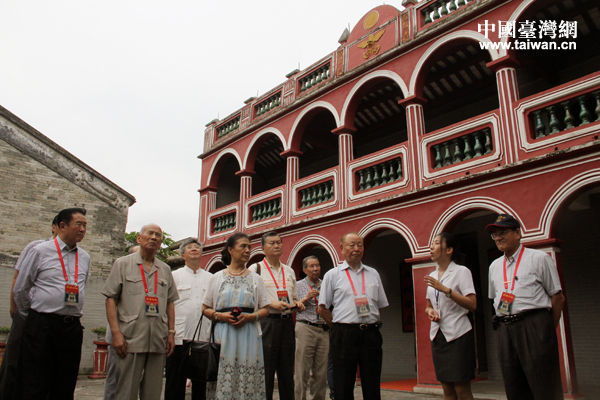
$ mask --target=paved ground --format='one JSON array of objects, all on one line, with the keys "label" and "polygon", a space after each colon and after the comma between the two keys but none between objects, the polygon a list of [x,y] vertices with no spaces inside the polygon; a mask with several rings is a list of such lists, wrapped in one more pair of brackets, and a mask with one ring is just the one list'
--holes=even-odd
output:
[{"label": "paved ground", "polygon": [[[75,400],[103,400],[104,379],[90,379],[86,376],[80,375],[75,393]],[[473,389],[476,400],[506,400],[502,387],[497,382],[491,381],[480,381],[473,384]],[[442,399],[441,395],[433,395],[387,390],[381,390],[382,400],[406,400],[429,399]],[[360,387],[357,387],[355,391],[355,400],[361,400],[363,399]],[[280,400],[276,390],[274,394],[274,399]],[[186,400],[191,398],[191,393],[187,393]]]}]

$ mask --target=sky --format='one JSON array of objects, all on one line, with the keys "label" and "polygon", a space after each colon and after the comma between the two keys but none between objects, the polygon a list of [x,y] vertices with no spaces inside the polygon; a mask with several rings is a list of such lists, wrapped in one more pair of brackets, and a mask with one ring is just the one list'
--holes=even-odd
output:
[{"label": "sky", "polygon": [[361,18],[373,8],[386,3],[402,10],[401,1],[355,0],[245,0],[216,1],[200,0],[3,0],[0,14],[0,104],[135,197],[137,201],[129,210],[127,231],[138,230],[146,223],[157,223],[176,240],[197,235],[201,161],[196,157],[203,152],[204,126],[217,117],[223,118],[242,107],[246,99],[266,92],[284,81],[286,74],[297,68],[303,69],[337,49],[340,36],[349,25],[351,30]]}]

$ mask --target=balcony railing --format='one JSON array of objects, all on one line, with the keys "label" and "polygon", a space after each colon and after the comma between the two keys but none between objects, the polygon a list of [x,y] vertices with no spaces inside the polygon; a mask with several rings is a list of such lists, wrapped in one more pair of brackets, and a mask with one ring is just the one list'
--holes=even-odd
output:
[{"label": "balcony railing", "polygon": [[421,12],[424,18],[423,23],[424,26],[431,23],[436,21],[454,12],[468,3],[474,2],[475,0],[439,0],[435,1],[430,5],[421,9]]},{"label": "balcony railing", "polygon": [[218,138],[220,138],[226,136],[240,128],[240,117],[238,116],[225,124],[221,126],[217,127]]},{"label": "balcony railing", "polygon": [[236,224],[236,213],[235,211],[222,215],[212,218],[213,224],[213,233],[217,233],[227,231],[235,228]]},{"label": "balcony railing", "polygon": [[318,85],[325,80],[329,79],[330,75],[330,63],[328,63],[309,74],[299,80],[300,84],[300,91],[301,93]]},{"label": "balcony railing", "polygon": [[367,167],[357,171],[355,174],[355,179],[359,180],[358,187],[358,191],[364,191],[399,180],[403,178],[402,163],[402,158],[398,157],[394,159],[385,161],[378,164]]},{"label": "balcony railing", "polygon": [[434,169],[458,163],[489,154],[493,151],[493,143],[491,129],[487,127],[482,129],[432,146],[433,152],[433,156],[435,164]]},{"label": "balcony railing", "polygon": [[529,113],[530,124],[534,127],[535,135],[535,139],[539,139],[554,134],[573,128],[588,124],[596,121],[600,121],[600,90],[580,95],[574,98],[558,102],[555,104],[545,106]]},{"label": "balcony railing", "polygon": [[334,189],[333,180],[330,180],[299,190],[300,198],[300,209],[304,208],[327,202],[334,198]]},{"label": "balcony railing", "polygon": [[256,204],[251,207],[252,209],[251,223],[256,222],[263,220],[280,215],[282,210],[281,205],[281,197],[276,198],[268,200],[264,202]]},{"label": "balcony railing", "polygon": [[260,102],[256,106],[256,118],[280,106],[281,102],[281,91]]}]

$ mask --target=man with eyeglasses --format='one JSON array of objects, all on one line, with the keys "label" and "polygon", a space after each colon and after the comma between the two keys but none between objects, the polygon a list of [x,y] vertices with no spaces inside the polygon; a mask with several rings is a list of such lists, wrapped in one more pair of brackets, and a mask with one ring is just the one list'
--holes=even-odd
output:
[{"label": "man with eyeglasses", "polygon": [[504,255],[491,263],[489,274],[489,298],[493,299],[495,312],[494,325],[498,327],[498,341],[499,359],[508,400],[523,399],[541,399],[548,400],[563,399],[556,329],[559,323],[564,300],[556,265],[552,258],[543,251],[526,248],[520,243],[521,235],[520,223],[512,216],[507,214],[500,214],[494,223],[487,225],[486,231],[490,233],[498,248]]}]

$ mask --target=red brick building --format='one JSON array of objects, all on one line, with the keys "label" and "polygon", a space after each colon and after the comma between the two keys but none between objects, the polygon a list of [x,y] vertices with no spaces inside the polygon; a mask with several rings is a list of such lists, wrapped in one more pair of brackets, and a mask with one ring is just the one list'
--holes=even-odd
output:
[{"label": "red brick building", "polygon": [[[243,108],[206,126],[200,198],[199,238],[205,245],[204,267],[213,271],[222,268],[219,255],[226,237],[239,230],[252,236],[253,261],[261,258],[260,236],[273,228],[281,233],[285,247],[283,260],[301,274],[301,259],[315,253],[327,269],[340,262],[339,239],[344,232],[358,231],[366,240],[365,263],[379,269],[391,305],[382,312],[384,344],[383,379],[390,380],[417,377],[420,389],[437,384],[431,359],[423,277],[435,268],[429,257],[429,246],[436,233],[449,230],[459,237],[478,292],[479,307],[474,315],[479,376],[501,380],[491,319],[492,308],[487,296],[488,264],[499,255],[484,227],[499,213],[511,213],[521,220],[525,245],[547,251],[557,262],[567,300],[559,330],[563,387],[568,399],[598,389],[600,343],[595,339],[600,328],[600,270],[593,252],[599,240],[600,202],[600,9],[598,2],[581,0],[479,0],[405,1],[403,10],[385,4],[367,12],[350,32],[343,32],[339,47],[303,71],[292,71],[280,85],[258,98],[247,99]],[[499,39],[500,27],[514,21],[516,30]],[[571,50],[535,50],[527,42],[549,48],[565,46]]]}]

